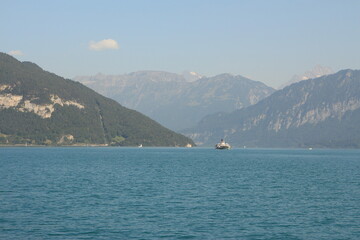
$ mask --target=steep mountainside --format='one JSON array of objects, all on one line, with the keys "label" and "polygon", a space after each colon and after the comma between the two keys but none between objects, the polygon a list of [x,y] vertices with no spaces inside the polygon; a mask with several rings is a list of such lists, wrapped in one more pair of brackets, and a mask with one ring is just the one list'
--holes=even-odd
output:
[{"label": "steep mountainside", "polygon": [[123,107],[116,102],[100,95],[80,83],[65,79],[43,70],[35,64],[28,62],[20,62],[6,54],[0,53],[0,144],[14,144],[18,143],[60,145],[67,144],[94,144],[134,146],[140,144],[147,146],[184,146],[188,143],[193,143],[190,139],[167,129],[145,116],[135,111]]},{"label": "steep mountainside", "polygon": [[227,141],[236,146],[263,147],[351,147],[360,148],[360,70],[344,70],[334,74],[299,82],[276,92],[253,106],[227,114],[216,114],[203,119],[196,128],[187,130],[183,132],[200,144],[212,145],[220,139],[225,137]]},{"label": "steep mountainside", "polygon": [[[228,74],[222,74],[214,77],[206,78],[194,73],[180,75],[166,72],[142,71],[124,75],[111,76],[107,75],[98,75],[91,77],[77,77],[76,80],[81,82],[93,89],[117,101],[127,107],[135,109],[149,116],[164,125],[174,130],[178,130],[194,126],[206,115],[218,112],[230,112],[254,104],[265,97],[270,95],[274,90],[260,82],[253,81],[241,76],[235,76]],[[190,74],[194,78],[189,78]]]}]

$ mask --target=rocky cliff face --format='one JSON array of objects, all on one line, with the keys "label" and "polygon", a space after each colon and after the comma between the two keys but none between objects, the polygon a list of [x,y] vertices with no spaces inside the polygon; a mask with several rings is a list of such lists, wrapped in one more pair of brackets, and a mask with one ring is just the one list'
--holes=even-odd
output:
[{"label": "rocky cliff face", "polygon": [[[31,102],[38,99],[34,98],[29,100],[23,100],[23,95],[13,95],[8,93],[2,94],[2,90],[0,90],[0,103],[0,109],[6,109],[11,108],[21,112],[32,112],[36,114],[42,118],[50,118],[52,114],[55,110],[55,104],[62,106],[66,105],[69,106],[74,106],[80,109],[84,108],[84,106],[76,101],[64,100],[59,97],[55,95],[50,96],[51,103],[47,104],[38,104]],[[0,86],[0,89],[4,86],[9,86],[7,85]]]},{"label": "rocky cliff face", "polygon": [[178,130],[196,125],[198,121],[206,115],[218,112],[230,112],[256,103],[260,100],[270,95],[274,90],[262,83],[250,80],[241,76],[235,76],[228,74],[223,74],[213,77],[207,78],[192,72],[181,75],[171,73],[151,71],[142,71],[124,75],[113,76],[99,75],[88,77],[77,77],[75,80],[82,82],[91,88],[117,101],[127,107],[135,109],[149,116],[164,125],[174,130]]},{"label": "rocky cliff face", "polygon": [[304,147],[308,146],[333,147],[360,147],[360,117],[360,71],[344,70],[335,74],[296,83],[276,92],[269,97],[250,107],[228,114],[221,114],[213,115],[203,119],[196,128],[184,132],[200,144],[211,145],[218,139],[226,137],[227,141],[231,141],[239,146],[266,147]]}]

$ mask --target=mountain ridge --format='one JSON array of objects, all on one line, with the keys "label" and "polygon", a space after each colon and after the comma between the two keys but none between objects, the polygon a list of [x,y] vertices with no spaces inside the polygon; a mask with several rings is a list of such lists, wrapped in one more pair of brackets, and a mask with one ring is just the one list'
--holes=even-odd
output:
[{"label": "mountain ridge", "polygon": [[226,114],[217,114],[206,117],[195,128],[182,131],[185,135],[193,138],[198,144],[211,145],[219,139],[226,137],[227,141],[231,141],[238,146],[261,147],[360,147],[360,128],[357,123],[360,119],[360,70],[341,70],[334,74],[295,83],[275,92],[268,97],[249,107]]},{"label": "mountain ridge", "polygon": [[[147,72],[150,76],[146,77],[146,71],[139,71],[144,74],[139,77],[134,73],[122,75],[106,75],[99,78],[95,76],[81,77],[73,78],[79,81],[126,106],[137,110],[158,121],[162,124],[174,130],[178,130],[193,126],[203,117],[209,114],[221,111],[229,112],[255,103],[261,99],[271,94],[275,90],[258,81],[254,81],[239,75],[235,76],[230,74],[220,74],[213,77],[206,77],[202,76],[193,81],[188,81],[181,75],[164,72],[152,71]],[[170,78],[166,81],[151,81],[155,73]]]},{"label": "mountain ridge", "polygon": [[300,75],[296,74],[287,82],[279,87],[279,89],[283,89],[285,87],[297,82],[314,78],[317,78],[326,75],[333,74],[334,72],[330,67],[326,67],[319,64],[316,64],[312,69],[305,72],[301,74]]}]

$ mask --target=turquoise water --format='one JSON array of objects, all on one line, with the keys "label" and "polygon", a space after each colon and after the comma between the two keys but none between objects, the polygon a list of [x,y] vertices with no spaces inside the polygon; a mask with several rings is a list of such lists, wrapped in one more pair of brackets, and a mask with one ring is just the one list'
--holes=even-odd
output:
[{"label": "turquoise water", "polygon": [[149,148],[0,148],[0,239],[204,239],[360,239],[360,150],[285,150],[235,149],[228,151],[222,151],[211,149]]}]

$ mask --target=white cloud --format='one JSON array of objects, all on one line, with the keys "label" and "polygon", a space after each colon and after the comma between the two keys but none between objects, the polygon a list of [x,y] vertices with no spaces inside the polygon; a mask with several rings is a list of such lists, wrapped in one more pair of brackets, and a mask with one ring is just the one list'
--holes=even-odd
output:
[{"label": "white cloud", "polygon": [[19,56],[23,55],[23,52],[19,50],[11,50],[13,51],[9,51],[8,54],[14,56]]},{"label": "white cloud", "polygon": [[105,39],[97,42],[91,41],[89,45],[89,49],[98,51],[108,49],[118,49],[119,47],[118,43],[115,40],[111,39]]}]

